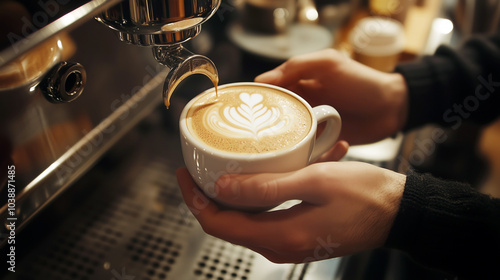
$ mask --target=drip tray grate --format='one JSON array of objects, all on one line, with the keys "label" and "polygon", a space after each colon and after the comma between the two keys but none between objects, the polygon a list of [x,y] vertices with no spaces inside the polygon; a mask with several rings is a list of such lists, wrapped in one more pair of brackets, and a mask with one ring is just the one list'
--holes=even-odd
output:
[{"label": "drip tray grate", "polygon": [[253,262],[255,255],[251,252],[239,246],[235,246],[214,238],[210,238],[205,244],[201,251],[199,258],[197,259],[196,266],[193,271],[195,279],[205,279],[228,280],[232,279],[248,280],[251,272]]}]

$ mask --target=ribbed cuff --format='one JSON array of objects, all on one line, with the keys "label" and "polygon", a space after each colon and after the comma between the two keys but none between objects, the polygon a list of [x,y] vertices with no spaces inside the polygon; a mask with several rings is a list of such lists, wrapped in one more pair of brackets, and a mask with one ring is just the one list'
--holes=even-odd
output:
[{"label": "ribbed cuff", "polygon": [[402,130],[407,131],[429,123],[442,123],[444,110],[448,107],[450,97],[444,85],[448,84],[450,77],[453,75],[454,69],[448,58],[436,57],[424,57],[418,61],[400,64],[394,70],[403,75],[407,84],[409,92],[409,104],[408,121]]},{"label": "ribbed cuff", "polygon": [[425,199],[414,186],[419,186],[423,184],[423,181],[420,177],[414,176],[411,173],[407,175],[405,187],[402,199],[398,213],[395,219],[385,245],[387,247],[399,249],[405,251],[409,251],[418,237],[418,230],[424,219],[424,213],[422,210],[425,204]]}]

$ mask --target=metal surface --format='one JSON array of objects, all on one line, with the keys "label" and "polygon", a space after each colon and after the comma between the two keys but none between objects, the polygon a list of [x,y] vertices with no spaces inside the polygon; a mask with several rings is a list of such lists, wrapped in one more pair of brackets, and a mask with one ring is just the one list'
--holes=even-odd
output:
[{"label": "metal surface", "polygon": [[158,46],[153,48],[153,55],[158,62],[170,68],[170,70],[165,80],[163,91],[163,97],[165,106],[168,108],[170,104],[170,99],[174,91],[181,82],[190,75],[199,74],[207,76],[216,87],[219,82],[219,78],[217,69],[215,65],[211,60],[204,56],[194,54],[187,50],[181,44],[171,46]]},{"label": "metal surface", "polygon": [[[0,89],[1,108],[4,113],[0,119],[2,140],[8,148],[1,153],[2,160],[6,159],[16,166],[16,202],[15,209],[16,227],[18,231],[40,211],[56,198],[94,164],[96,160],[141,119],[161,103],[161,86],[167,73],[153,59],[147,50],[125,45],[109,35],[109,31],[97,22],[91,21],[74,30],[73,40],[77,46],[86,46],[90,48],[77,48],[73,58],[83,64],[87,70],[88,82],[84,93],[77,99],[69,103],[54,104],[48,101],[38,88],[38,79],[17,87]],[[0,219],[4,222],[8,218],[7,194],[1,193]],[[0,229],[0,244],[5,244],[9,228],[5,226]],[[95,47],[99,47],[99,52],[91,52]],[[122,60],[124,56],[134,58],[129,60]],[[100,38],[97,42],[90,38]]]},{"label": "metal surface", "polygon": [[122,0],[92,0],[73,11],[65,15],[15,43],[11,47],[1,51],[0,54],[0,68],[12,61],[23,54],[46,41],[50,38],[64,31],[69,31],[91,19],[100,12],[113,6]]},{"label": "metal surface", "polygon": [[31,225],[17,239],[17,245],[31,248],[25,256],[19,255],[20,260],[16,266],[16,273],[8,273],[1,279],[58,279],[62,280],[87,279],[130,279],[151,280],[155,279],[198,280],[210,279],[223,280],[260,280],[264,279],[283,280],[332,280],[341,259],[335,259],[303,265],[273,264],[252,251],[206,235],[183,202],[174,173],[181,164],[179,136],[173,129],[162,126],[162,111],[156,111],[122,139],[85,178],[81,180],[40,218],[37,224]]},{"label": "metal surface", "polygon": [[220,4],[220,0],[134,0],[123,2],[107,10],[95,18],[105,25],[118,32],[119,39],[128,43],[145,46],[154,46],[153,54],[160,63],[171,69],[166,79],[163,92],[165,105],[168,109],[170,102],[170,98],[179,83],[187,77],[196,74],[204,74],[213,81],[215,87],[218,83],[218,73],[214,63],[204,55],[196,55],[186,50],[181,44],[197,36],[201,30],[201,25],[214,15]]},{"label": "metal surface", "polygon": [[219,83],[218,73],[214,63],[205,56],[193,54],[184,48],[181,44],[195,37],[201,30],[201,24],[208,20],[216,11],[220,4],[221,0],[155,0],[137,1],[125,1],[102,13],[96,19],[112,29],[117,31],[119,39],[128,43],[145,46],[154,46],[153,53],[158,62],[170,68],[168,75],[165,80],[163,93],[165,106],[168,108],[170,104],[170,97],[180,82],[190,75],[203,74],[210,78],[215,86]]},{"label": "metal surface", "polygon": [[86,81],[86,72],[83,66],[78,63],[68,62],[61,62],[54,66],[46,75],[39,85],[40,89],[50,102],[57,103],[61,103],[70,102],[76,100],[81,94],[83,92]]},{"label": "metal surface", "polygon": [[[83,5],[48,24],[2,52],[0,61],[5,64],[19,56],[20,65],[36,65],[41,53],[36,53],[24,60],[20,55],[33,50],[44,42],[65,31],[70,31],[70,43],[63,47],[58,40],[54,58],[38,75],[14,85],[0,85],[1,108],[4,113],[0,119],[0,140],[3,144],[0,161],[16,166],[15,200],[15,208],[9,209],[6,200],[7,196],[2,193],[0,219],[5,222],[9,216],[16,219],[16,230],[22,229],[25,224],[79,178],[108,149],[127,131],[159,104],[161,97],[160,87],[165,81],[167,70],[157,66],[147,49],[128,46],[117,41],[107,29],[98,27],[94,20],[84,23],[97,13],[119,2],[96,0]],[[168,78],[175,82],[168,90],[173,91],[181,80],[192,74],[204,73],[214,79],[218,77],[214,64],[205,56],[193,55],[187,58],[179,56],[175,65],[170,64],[172,74]],[[42,79],[48,69],[60,60],[65,51],[71,55],[87,69],[86,74],[81,66],[73,65],[61,72],[56,68],[56,79]],[[6,224],[0,230],[0,245],[4,245],[11,228]],[[208,17],[214,13],[220,1],[214,1],[209,12],[199,14]],[[90,84],[80,98],[86,75]],[[66,104],[52,104],[69,101],[73,102]],[[1,179],[3,189],[5,172]],[[67,83],[74,78],[74,83]]]},{"label": "metal surface", "polygon": [[[12,213],[16,221],[16,230],[22,229],[25,224],[80,177],[107,150],[127,131],[158,105],[161,99],[161,85],[165,82],[166,70],[158,67],[146,49],[128,46],[117,41],[107,29],[101,28],[92,20],[84,23],[99,12],[118,2],[96,0],[85,4],[47,25],[0,53],[1,63],[6,63],[31,50],[63,31],[71,31],[70,36],[75,42],[75,60],[81,63],[88,71],[84,72],[83,67],[73,65],[61,72],[56,68],[56,80],[42,79],[44,73],[19,85],[0,87],[1,108],[5,113],[0,120],[1,127],[0,138],[7,148],[0,155],[2,160],[16,166],[16,203]],[[179,61],[176,65],[172,65],[170,78],[177,83],[169,88],[172,92],[181,80],[194,73],[209,73],[212,79],[218,76],[214,64],[207,58],[199,55]],[[6,200],[7,195],[2,195],[0,213],[0,219],[6,222],[10,212]],[[0,229],[0,245],[4,245],[11,227],[5,226]],[[216,1],[208,13],[199,14],[205,16],[211,16],[220,2]],[[90,86],[81,94],[86,75]],[[68,46],[62,47],[58,40],[58,52],[68,51]],[[200,61],[208,63],[213,68],[207,68]],[[21,63],[31,64],[31,58]],[[68,104],[50,104],[72,101]],[[66,83],[74,78],[74,84]],[[62,55],[57,53],[58,61]]]},{"label": "metal surface", "polygon": [[146,46],[165,45],[170,45],[182,43],[196,36],[201,31],[201,25],[212,16],[220,5],[220,0],[134,0],[130,1],[125,1],[105,11],[95,18],[109,27],[118,32],[120,40],[133,44]]}]

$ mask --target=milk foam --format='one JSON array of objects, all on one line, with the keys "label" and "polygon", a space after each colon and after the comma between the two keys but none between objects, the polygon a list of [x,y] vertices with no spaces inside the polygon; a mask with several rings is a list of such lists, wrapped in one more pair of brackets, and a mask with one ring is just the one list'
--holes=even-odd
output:
[{"label": "milk foam", "polygon": [[227,137],[242,138],[253,138],[258,139],[259,137],[273,133],[282,133],[290,123],[291,116],[284,116],[278,107],[268,107],[263,104],[263,96],[258,93],[251,94],[243,92],[238,95],[242,103],[237,106],[232,106],[228,104],[220,104],[220,106],[214,106],[208,110],[205,114],[204,122],[207,127],[220,134]]},{"label": "milk foam", "polygon": [[191,108],[188,113],[188,129],[198,138],[212,147],[226,151],[248,153],[263,152],[282,149],[294,145],[307,135],[311,127],[311,117],[307,108],[300,102],[293,97],[278,90],[253,86],[221,88],[218,97],[210,93],[198,98],[197,102]]}]

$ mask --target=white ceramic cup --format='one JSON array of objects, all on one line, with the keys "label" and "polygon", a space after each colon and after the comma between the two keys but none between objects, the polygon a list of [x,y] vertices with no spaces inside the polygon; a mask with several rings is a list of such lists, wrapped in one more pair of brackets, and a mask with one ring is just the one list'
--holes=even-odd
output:
[{"label": "white ceramic cup", "polygon": [[[311,117],[311,129],[303,139],[295,145],[288,148],[262,153],[249,154],[222,151],[209,146],[192,135],[188,128],[186,118],[189,110],[198,98],[206,94],[213,94],[213,89],[209,89],[191,100],[184,108],[180,117],[180,134],[182,151],[185,164],[193,179],[206,195],[217,201],[217,194],[215,190],[215,183],[220,176],[227,174],[270,173],[277,173],[298,170],[317,160],[322,154],[334,146],[339,136],[341,128],[341,118],[336,109],[327,105],[321,105],[313,108],[302,98],[296,94],[284,88],[266,84],[248,82],[246,83],[235,83],[219,86],[219,90],[227,87],[255,85],[265,88],[276,89],[292,96],[306,107]],[[320,136],[316,138],[317,125],[326,121],[326,125]]]}]

